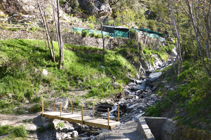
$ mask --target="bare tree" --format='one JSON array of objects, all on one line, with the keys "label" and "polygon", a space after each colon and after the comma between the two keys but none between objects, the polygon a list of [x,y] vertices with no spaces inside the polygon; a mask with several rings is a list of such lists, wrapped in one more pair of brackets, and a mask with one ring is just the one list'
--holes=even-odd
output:
[{"label": "bare tree", "polygon": [[49,34],[49,28],[46,16],[45,10],[43,10],[44,8],[44,4],[39,2],[39,0],[37,0],[38,7],[40,12],[40,15],[42,19],[42,22],[45,28],[46,35],[47,41],[47,45],[50,51],[50,54],[53,62],[56,62],[54,50],[53,41]]},{"label": "bare tree", "polygon": [[211,76],[210,75],[209,71],[205,63],[204,59],[204,55],[202,50],[202,46],[199,40],[201,40],[199,38],[199,34],[198,33],[195,19],[194,15],[192,11],[192,7],[190,1],[191,0],[186,0],[187,2],[187,4],[189,9],[189,13],[193,26],[196,37],[197,45],[198,48],[201,56],[201,60],[204,68],[206,72],[207,76]]},{"label": "bare tree", "polygon": [[59,0],[56,0],[56,3],[55,0],[52,0],[52,1],[53,16],[55,23],[55,25],[57,33],[57,37],[59,49],[59,58],[58,69],[62,69],[62,64],[64,57],[64,49],[62,37],[60,27],[60,22],[59,7]]}]

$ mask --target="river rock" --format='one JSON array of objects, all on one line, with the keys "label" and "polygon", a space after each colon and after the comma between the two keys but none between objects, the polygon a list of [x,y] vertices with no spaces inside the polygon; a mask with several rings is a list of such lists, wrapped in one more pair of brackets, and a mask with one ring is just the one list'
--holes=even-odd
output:
[{"label": "river rock", "polygon": [[77,131],[73,131],[72,134],[73,139],[74,138],[78,137],[78,132]]},{"label": "river rock", "polygon": [[157,72],[155,73],[151,73],[149,76],[149,80],[153,82],[154,81],[158,79],[162,74],[162,72]]},{"label": "river rock", "polygon": [[55,101],[55,107],[59,109],[60,107],[60,103],[62,103],[62,109],[65,110],[67,109],[69,102],[68,98],[66,97],[59,97],[61,98],[57,98]]},{"label": "river rock", "polygon": [[143,85],[139,85],[132,88],[135,90],[144,90],[145,88],[145,86]]}]

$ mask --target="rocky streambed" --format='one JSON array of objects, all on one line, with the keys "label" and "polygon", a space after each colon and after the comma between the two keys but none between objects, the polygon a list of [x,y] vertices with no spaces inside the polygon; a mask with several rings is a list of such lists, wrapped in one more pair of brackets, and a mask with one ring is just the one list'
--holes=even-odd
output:
[{"label": "rocky streambed", "polygon": [[[110,114],[110,119],[117,120],[118,114],[118,107],[119,105],[120,113],[120,125],[113,129],[115,130],[119,129],[124,126],[124,124],[130,121],[134,121],[135,122],[145,113],[145,109],[152,105],[155,105],[157,101],[160,101],[160,97],[157,95],[153,93],[156,89],[157,88],[154,84],[154,82],[158,79],[159,79],[162,74],[162,72],[156,72],[154,71],[162,69],[167,66],[172,64],[172,61],[168,61],[165,63],[160,67],[159,67],[155,70],[151,71],[147,71],[145,75],[138,79],[131,79],[131,82],[127,85],[124,88],[123,92],[116,94],[114,101],[109,103],[102,103],[97,105],[95,115],[96,116],[107,119],[108,116],[107,111],[107,107],[111,110],[109,114]],[[56,139],[69,139],[73,138],[84,139],[99,139],[98,135],[106,132],[108,131],[103,129],[77,124],[71,124],[70,128],[65,127],[57,129],[56,134]],[[91,116],[93,116],[92,111],[91,111],[87,114]],[[68,123],[68,124],[64,126],[67,126],[70,124],[68,122],[62,122],[64,123]]]}]

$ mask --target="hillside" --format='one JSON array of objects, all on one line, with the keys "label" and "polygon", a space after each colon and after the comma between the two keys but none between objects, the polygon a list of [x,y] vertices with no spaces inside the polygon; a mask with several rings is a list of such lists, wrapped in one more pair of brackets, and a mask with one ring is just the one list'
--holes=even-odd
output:
[{"label": "hillside", "polygon": [[[64,43],[64,59],[62,63],[62,69],[58,69],[59,51],[57,32],[53,15],[51,0],[38,1],[41,6],[34,0],[18,0],[10,1],[0,0],[0,42],[0,113],[10,115],[27,115],[36,113],[41,111],[41,102],[43,99],[45,108],[49,108],[54,98],[63,97],[67,97],[69,102],[73,100],[77,111],[81,105],[85,105],[88,110],[94,101],[96,104],[107,103],[116,104],[114,97],[122,98],[125,102],[124,107],[128,110],[127,102],[132,106],[133,103],[139,104],[148,92],[146,89],[147,78],[150,73],[160,72],[164,73],[158,80],[151,83],[150,92],[157,97],[162,98],[155,104],[147,102],[146,106],[151,105],[145,110],[144,106],[145,116],[162,117],[167,117],[176,121],[182,132],[178,132],[182,139],[209,139],[211,131],[211,108],[210,104],[211,100],[210,84],[211,70],[210,56],[211,46],[211,5],[210,1],[194,1],[140,0],[59,0],[60,12],[60,21],[61,33]],[[51,54],[46,42],[46,27],[48,28],[49,38],[53,40],[56,62],[52,62]],[[8,135],[15,130],[8,126],[2,127],[0,123],[0,136],[5,134]],[[134,91],[131,85],[139,86],[145,83],[144,90]],[[123,113],[121,117],[130,116],[127,118],[133,118],[134,112]],[[119,36],[113,36],[115,28],[119,28]],[[113,28],[111,32],[107,31],[102,25]],[[127,98],[125,89],[129,90],[131,94]],[[42,18],[39,8],[41,8],[44,15]],[[124,32],[127,36],[123,36],[120,31]],[[45,18],[47,25],[43,22],[43,17]],[[105,31],[103,37],[101,29]],[[121,100],[119,98],[117,104],[120,104]],[[102,56],[105,50],[104,61]],[[101,49],[104,45],[105,49]]]}]

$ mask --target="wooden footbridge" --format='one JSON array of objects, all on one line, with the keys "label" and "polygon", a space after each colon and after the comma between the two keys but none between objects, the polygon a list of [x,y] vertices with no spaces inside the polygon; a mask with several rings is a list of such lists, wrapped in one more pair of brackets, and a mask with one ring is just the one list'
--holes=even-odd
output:
[{"label": "wooden footbridge", "polygon": [[99,118],[95,118],[94,115],[94,102],[93,105],[93,117],[88,116],[84,116],[83,113],[83,105],[81,108],[81,115],[73,113],[73,101],[71,105],[72,107],[72,113],[66,113],[62,112],[62,106],[60,102],[60,111],[55,111],[55,99],[54,101],[54,111],[46,112],[44,112],[44,105],[42,100],[42,116],[45,117],[49,118],[54,119],[64,120],[69,122],[72,123],[78,123],[90,126],[92,126],[106,129],[111,130],[118,124],[120,123],[119,120],[119,105],[118,108],[118,121],[114,121],[109,119],[109,107],[108,110],[108,120]]}]

